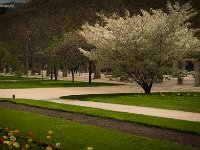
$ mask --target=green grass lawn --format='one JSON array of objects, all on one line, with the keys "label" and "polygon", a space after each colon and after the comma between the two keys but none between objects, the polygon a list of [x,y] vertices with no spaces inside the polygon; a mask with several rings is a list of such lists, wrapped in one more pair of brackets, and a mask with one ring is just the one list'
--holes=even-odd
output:
[{"label": "green grass lawn", "polygon": [[4,76],[0,75],[0,81],[3,80],[22,80],[27,79],[25,77],[21,77],[11,76]]},{"label": "green grass lawn", "polygon": [[187,111],[192,112],[200,112],[200,93],[153,93],[149,95],[143,94],[136,94],[132,93],[130,94],[100,94],[80,95],[64,96],[60,98],[73,99],[77,99],[85,101],[92,101],[99,102],[112,103],[130,105],[159,108],[166,109],[170,109]]},{"label": "green grass lawn", "polygon": [[6,127],[13,129],[19,129],[23,135],[27,135],[28,132],[31,131],[35,134],[32,135],[38,139],[45,138],[49,130],[53,131],[53,140],[56,142],[61,142],[62,148],[66,148],[72,150],[86,150],[89,146],[94,148],[94,150],[121,150],[144,149],[151,150],[168,149],[179,149],[183,150],[188,149],[193,149],[191,148],[186,148],[186,147],[168,142],[157,140],[126,134],[121,133],[105,129],[93,126],[76,123],[69,121],[65,121],[65,120],[41,115],[8,109],[4,108],[0,108],[0,126],[5,128]]},{"label": "green grass lawn", "polygon": [[118,84],[106,83],[94,83],[88,84],[90,83],[86,82],[75,81],[74,85],[72,82],[73,81],[65,80],[61,80],[57,81],[51,80],[44,80],[33,78],[27,78],[29,79],[23,78],[19,78],[12,76],[0,76],[0,89],[9,89],[26,88],[41,88],[58,87],[85,87],[102,86],[113,86]]},{"label": "green grass lawn", "polygon": [[7,99],[0,99],[0,101],[9,101],[17,103],[22,104],[30,105],[44,108],[55,109],[59,110],[72,112],[90,115],[93,116],[104,117],[113,118],[115,119],[125,121],[123,120],[140,123],[167,128],[174,129],[182,131],[191,132],[198,134],[200,134],[200,122],[193,122],[180,120],[165,118],[156,117],[152,116],[148,116],[136,114],[119,112],[112,111],[100,109],[85,107],[70,105],[53,103],[53,102],[40,101],[36,100],[16,99],[17,100]]}]

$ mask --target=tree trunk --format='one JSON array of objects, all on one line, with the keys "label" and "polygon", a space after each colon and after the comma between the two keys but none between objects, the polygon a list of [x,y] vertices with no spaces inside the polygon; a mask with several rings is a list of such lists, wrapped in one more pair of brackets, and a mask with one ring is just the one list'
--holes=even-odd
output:
[{"label": "tree trunk", "polygon": [[89,68],[88,64],[85,64],[83,67],[83,71],[84,73],[88,73],[89,72],[88,68]]},{"label": "tree trunk", "polygon": [[101,79],[101,71],[97,65],[95,63],[94,65],[94,79]]},{"label": "tree trunk", "polygon": [[74,85],[74,71],[75,70],[71,69],[72,78],[72,82]]},{"label": "tree trunk", "polygon": [[92,76],[92,61],[89,61],[89,69],[88,67],[89,73],[89,84],[91,84]]},{"label": "tree trunk", "polygon": [[47,65],[46,72],[46,76],[49,76],[50,74],[50,70],[49,65]]},{"label": "tree trunk", "polygon": [[[177,66],[179,70],[185,70],[185,63],[182,61],[178,61],[177,64],[178,62]],[[177,85],[183,85],[183,80],[182,73],[180,73],[179,75],[178,73],[178,78]]]},{"label": "tree trunk", "polygon": [[195,62],[194,66],[195,74],[195,87],[199,87],[200,85],[200,58],[199,60]]},{"label": "tree trunk", "polygon": [[59,67],[57,65],[56,68],[57,76],[59,76]]},{"label": "tree trunk", "polygon": [[65,66],[63,66],[63,77],[67,77],[67,67]]},{"label": "tree trunk", "polygon": [[79,76],[81,76],[83,71],[82,70],[82,66],[79,65],[79,69],[78,70],[79,72]]},{"label": "tree trunk", "polygon": [[177,85],[183,85],[183,78],[182,77],[178,77],[178,80]]},{"label": "tree trunk", "polygon": [[51,64],[50,70],[51,80],[53,80],[53,66]]},{"label": "tree trunk", "polygon": [[35,64],[33,63],[31,67],[31,75],[35,75]]},{"label": "tree trunk", "polygon": [[54,73],[55,81],[57,81],[57,68],[58,67],[54,66]]},{"label": "tree trunk", "polygon": [[0,69],[0,73],[4,73],[4,67],[1,67]]},{"label": "tree trunk", "polygon": [[145,93],[146,94],[150,94],[151,92],[151,90],[153,83],[147,84],[147,83],[140,86],[144,89]]},{"label": "tree trunk", "polygon": [[10,64],[6,65],[5,72],[6,74],[10,73],[10,65],[8,65]]},{"label": "tree trunk", "polygon": [[39,63],[38,66],[37,71],[38,75],[41,75],[41,69],[42,71],[41,63]]}]

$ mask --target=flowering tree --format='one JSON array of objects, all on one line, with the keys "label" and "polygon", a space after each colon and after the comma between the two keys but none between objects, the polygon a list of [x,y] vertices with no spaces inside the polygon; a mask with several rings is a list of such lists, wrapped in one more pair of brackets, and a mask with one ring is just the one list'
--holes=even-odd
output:
[{"label": "flowering tree", "polygon": [[100,26],[97,22],[94,26],[87,23],[82,26],[82,31],[79,33],[86,39],[88,43],[93,45],[97,48],[90,52],[82,50],[88,57],[99,62],[103,65],[112,68],[112,70],[121,74],[127,75],[132,78],[144,89],[145,93],[150,93],[154,80],[161,75],[170,71],[172,71],[172,65],[173,61],[187,56],[191,52],[199,50],[199,40],[194,35],[195,31],[189,28],[190,24],[188,20],[197,14],[191,7],[189,3],[182,5],[177,3],[173,6],[169,1],[167,5],[168,13],[166,13],[161,10],[155,10],[151,9],[150,11],[141,10],[141,14],[131,16],[127,10],[125,17],[120,17],[114,14],[112,17],[106,17],[103,15],[100,16],[104,18],[104,26]]}]

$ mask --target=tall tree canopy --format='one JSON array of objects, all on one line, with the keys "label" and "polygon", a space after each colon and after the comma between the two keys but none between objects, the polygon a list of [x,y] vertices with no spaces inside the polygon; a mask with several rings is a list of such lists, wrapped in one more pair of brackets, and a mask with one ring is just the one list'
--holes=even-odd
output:
[{"label": "tall tree canopy", "polygon": [[[28,59],[30,66],[34,61],[35,57],[35,53],[42,51],[48,48],[51,44],[53,37],[62,37],[64,33],[79,29],[84,22],[87,21],[94,24],[96,20],[101,21],[101,17],[95,15],[96,12],[103,13],[107,15],[111,15],[115,12],[120,15],[124,13],[124,10],[129,10],[131,14],[138,14],[141,8],[145,10],[151,8],[156,9],[161,8],[167,12],[167,11],[164,7],[166,0],[115,0],[114,4],[112,0],[45,0],[31,0],[25,5],[19,5],[24,7],[20,9],[10,9],[3,14],[0,14],[0,43],[2,43],[8,52],[10,56],[18,56],[25,66]],[[192,20],[192,27],[198,27],[200,23],[200,15],[198,15]],[[199,9],[200,5],[199,0],[192,0],[192,4],[195,9]],[[186,2],[189,0],[177,0],[182,2]]]},{"label": "tall tree canopy", "polygon": [[128,10],[123,18],[114,14],[112,17],[105,17],[104,15],[100,15],[104,20],[104,25],[103,26],[98,23],[94,25],[90,25],[87,23],[83,25],[80,34],[86,38],[87,42],[95,46],[97,48],[90,52],[83,51],[90,58],[99,62],[103,65],[111,68],[118,73],[127,75],[132,78],[144,89],[145,93],[150,93],[155,78],[156,78],[161,74],[167,73],[172,69],[171,65],[174,60],[182,58],[195,51],[200,51],[200,41],[194,36],[195,30],[189,29],[190,26],[189,19],[197,14],[188,3],[181,5],[177,2],[174,6],[169,2],[167,3],[168,14],[160,10],[151,9],[149,12],[141,9],[141,14],[137,15],[129,15]]}]

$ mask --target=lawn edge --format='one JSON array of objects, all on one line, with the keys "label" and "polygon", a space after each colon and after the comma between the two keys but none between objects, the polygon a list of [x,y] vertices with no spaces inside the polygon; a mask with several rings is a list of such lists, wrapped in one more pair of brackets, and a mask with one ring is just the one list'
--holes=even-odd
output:
[{"label": "lawn edge", "polygon": [[[81,114],[89,116],[97,117],[102,118],[106,118],[120,121],[125,122],[130,122],[147,126],[152,127],[160,128],[165,129],[187,133],[196,134],[196,135],[200,135],[200,131],[196,130],[197,131],[192,131],[185,129],[187,130],[181,129],[179,129],[175,127],[168,127],[160,125],[153,124],[149,123],[146,123],[138,121],[129,120],[125,118],[125,119],[116,118],[109,116],[101,116],[96,114],[92,114],[85,112],[79,112],[75,110],[75,111],[66,110],[46,107],[44,106],[36,106],[32,104],[28,104],[21,102],[16,102],[11,99],[5,99],[4,97],[3,101],[0,97],[0,102],[10,102],[12,103],[35,107],[38,108],[42,108],[50,110],[56,110],[64,112],[68,112],[77,114]],[[95,108],[91,108],[94,109],[95,109],[103,111],[108,111],[114,113],[129,114],[129,115],[133,114],[134,115],[147,117],[152,118],[157,118],[167,120],[172,120],[177,121],[188,122],[193,123],[192,121],[188,121],[175,119],[169,118],[165,118],[153,116],[149,116],[145,115],[130,113],[120,112],[107,110]],[[71,106],[86,108],[90,108],[89,109],[92,107],[85,107],[81,106],[71,105],[66,104],[66,105]],[[61,104],[55,103],[59,105],[63,105],[65,104]],[[200,124],[199,122],[194,122],[194,123],[198,123]],[[52,103],[54,102],[50,102],[48,103]],[[26,99],[29,100],[31,99]],[[46,101],[41,101],[44,102]]]}]

